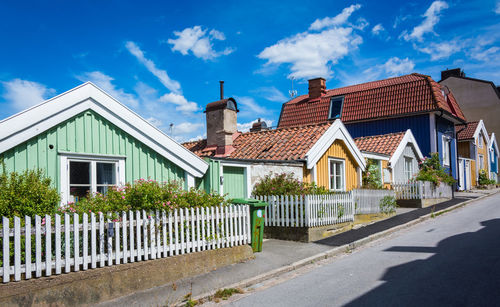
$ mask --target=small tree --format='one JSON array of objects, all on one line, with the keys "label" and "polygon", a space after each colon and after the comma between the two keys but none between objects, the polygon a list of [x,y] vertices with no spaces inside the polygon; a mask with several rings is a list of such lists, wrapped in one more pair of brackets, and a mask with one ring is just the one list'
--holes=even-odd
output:
[{"label": "small tree", "polygon": [[363,187],[369,189],[382,189],[382,183],[381,176],[379,168],[379,162],[377,161],[372,159],[368,159],[366,169],[363,173],[362,175]]}]

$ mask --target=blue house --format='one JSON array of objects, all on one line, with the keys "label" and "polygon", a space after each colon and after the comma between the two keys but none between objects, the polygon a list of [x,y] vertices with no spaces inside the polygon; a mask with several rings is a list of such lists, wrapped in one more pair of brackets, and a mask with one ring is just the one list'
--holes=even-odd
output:
[{"label": "blue house", "polygon": [[452,94],[446,87],[440,85],[428,76],[414,73],[408,75],[371,82],[330,90],[326,89],[325,79],[321,78],[309,80],[309,91],[308,95],[299,96],[285,103],[282,108],[278,128],[330,121],[339,118],[344,122],[353,138],[406,131],[410,128],[423,153],[426,157],[435,152],[439,153],[441,163],[454,178],[458,180],[457,163],[457,145],[454,125],[466,122],[464,115]]},{"label": "blue house", "polygon": [[498,184],[499,180],[499,167],[498,163],[499,159],[499,154],[500,154],[496,138],[495,133],[493,133],[490,135],[488,147],[489,152],[490,168],[490,179],[495,180]]}]

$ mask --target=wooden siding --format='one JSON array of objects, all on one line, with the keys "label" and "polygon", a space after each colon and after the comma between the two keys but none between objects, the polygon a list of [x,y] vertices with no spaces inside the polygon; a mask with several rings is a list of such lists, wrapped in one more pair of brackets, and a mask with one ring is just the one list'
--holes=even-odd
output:
[{"label": "wooden siding", "polygon": [[316,165],[317,175],[317,185],[329,188],[329,166],[328,159],[330,158],[341,159],[345,161],[345,177],[346,190],[351,190],[359,187],[358,180],[358,174],[357,170],[358,166],[354,158],[342,140],[336,140],[320,159]]},{"label": "wooden siding", "polygon": [[419,169],[418,160],[417,155],[412,145],[408,144],[407,145],[404,150],[403,153],[393,167],[393,171],[394,181],[396,183],[407,183],[407,179],[406,179],[404,171],[405,157],[409,157],[413,159],[412,164],[413,174],[411,175],[418,173]]},{"label": "wooden siding", "polygon": [[161,181],[176,180],[184,180],[184,170],[157,153],[120,129],[95,112],[89,110],[78,115],[1,154],[4,158],[7,171],[21,171],[38,168],[44,170],[46,175],[53,179],[53,185],[59,188],[59,171],[60,167],[59,152],[69,152],[76,153],[117,155],[126,157],[125,176],[127,183],[141,178]]},{"label": "wooden siding", "polygon": [[247,197],[247,193],[246,188],[247,187],[246,178],[245,168],[241,167],[229,166],[223,166],[223,174],[224,178],[223,191],[224,194],[227,194],[228,198],[243,198]]},{"label": "wooden siding", "polygon": [[461,141],[459,142],[458,143],[458,149],[457,147],[459,157],[469,158],[473,158],[475,157],[471,157],[470,142],[471,141]]},{"label": "wooden siding", "polygon": [[[489,173],[489,169],[488,150],[487,142],[482,133],[481,133],[476,141],[477,154],[478,154],[476,163],[478,170],[478,172],[482,169],[486,170],[487,173]],[[483,168],[479,169],[479,154],[483,155],[484,159],[483,160]],[[479,145],[479,137],[483,138],[483,148],[480,148]]]}]

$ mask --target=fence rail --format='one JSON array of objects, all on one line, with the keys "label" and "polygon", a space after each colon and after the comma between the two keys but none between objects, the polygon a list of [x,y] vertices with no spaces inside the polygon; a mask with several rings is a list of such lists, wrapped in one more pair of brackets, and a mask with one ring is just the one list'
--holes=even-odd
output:
[{"label": "fence rail", "polygon": [[403,183],[393,184],[393,188],[396,193],[396,199],[423,199],[446,198],[452,198],[452,186],[442,183],[436,186],[432,182],[426,181],[417,181],[415,182],[407,183]]},{"label": "fence rail", "polygon": [[396,194],[394,190],[383,190],[361,189],[356,189],[352,191],[355,205],[356,207],[356,214],[369,214],[380,213],[381,210],[380,205],[381,200],[385,197],[389,196],[396,197]]},{"label": "fence rail", "polygon": [[250,231],[249,208],[246,204],[204,208],[175,209],[171,212],[159,211],[146,213],[145,211],[123,212],[114,217],[113,221],[102,214],[70,214],[40,217],[35,215],[33,228],[31,217],[26,216],[22,221],[18,216],[11,219],[3,217],[0,235],[3,254],[1,258],[2,264],[0,271],[4,283],[25,279],[84,270],[130,262],[142,261],[207,250],[241,245],[250,243]]},{"label": "fence rail", "polygon": [[258,196],[257,198],[270,204],[266,207],[265,226],[300,227],[311,227],[337,224],[354,220],[354,204],[351,191],[345,193],[341,193],[329,195],[279,196]]}]

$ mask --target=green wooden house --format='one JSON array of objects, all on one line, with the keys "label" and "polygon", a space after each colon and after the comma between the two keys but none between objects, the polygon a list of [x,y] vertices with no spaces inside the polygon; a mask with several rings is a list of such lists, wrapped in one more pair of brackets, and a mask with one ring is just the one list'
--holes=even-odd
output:
[{"label": "green wooden house", "polygon": [[109,186],[121,184],[139,179],[151,179],[159,181],[182,181],[186,188],[195,187],[197,179],[200,183],[210,164],[188,150],[92,83],[88,82],[62,94],[12,116],[0,122],[0,158],[4,161],[7,171],[22,171],[28,169],[42,169],[58,189],[63,203],[75,201],[89,191],[105,193]]}]

